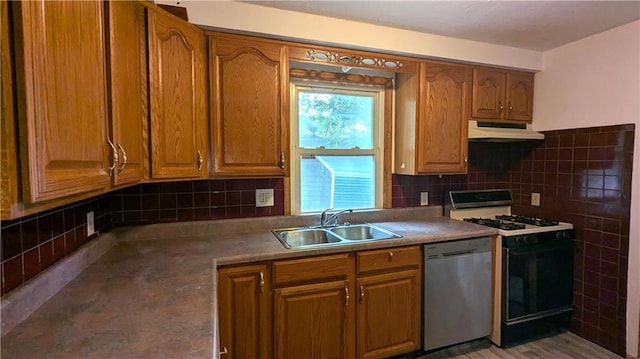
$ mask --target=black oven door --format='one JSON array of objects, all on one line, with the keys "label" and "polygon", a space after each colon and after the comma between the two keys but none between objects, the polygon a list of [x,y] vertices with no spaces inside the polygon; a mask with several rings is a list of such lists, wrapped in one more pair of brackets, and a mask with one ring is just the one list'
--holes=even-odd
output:
[{"label": "black oven door", "polygon": [[503,268],[502,317],[507,325],[531,320],[572,310],[573,306],[573,287],[574,247],[573,239],[515,248],[503,248]]}]

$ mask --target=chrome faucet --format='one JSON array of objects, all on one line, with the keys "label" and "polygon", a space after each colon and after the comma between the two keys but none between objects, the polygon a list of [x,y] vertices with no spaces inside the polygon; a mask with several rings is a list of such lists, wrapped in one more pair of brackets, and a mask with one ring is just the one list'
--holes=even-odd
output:
[{"label": "chrome faucet", "polygon": [[330,215],[328,215],[328,211],[332,210],[334,208],[328,208],[322,212],[320,222],[320,227],[325,228],[329,226],[331,222],[335,223],[332,225],[337,225],[337,219],[339,215],[346,213],[352,213],[353,211],[352,209],[348,209],[342,210]]}]

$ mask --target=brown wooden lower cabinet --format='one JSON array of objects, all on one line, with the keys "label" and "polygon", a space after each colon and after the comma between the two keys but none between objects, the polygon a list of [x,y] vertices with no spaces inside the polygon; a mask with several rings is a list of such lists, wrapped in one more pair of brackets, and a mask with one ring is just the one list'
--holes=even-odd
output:
[{"label": "brown wooden lower cabinet", "polygon": [[358,294],[357,319],[357,358],[385,358],[395,355],[410,352],[420,348],[421,293],[420,272],[416,270],[408,270],[364,277],[357,280]]},{"label": "brown wooden lower cabinet", "polygon": [[272,358],[271,311],[271,289],[269,277],[269,266],[265,264],[257,264],[238,267],[232,267],[220,269],[218,279],[218,302],[220,345],[220,353],[227,353],[221,358],[248,359],[265,359]]},{"label": "brown wooden lower cabinet", "polygon": [[353,284],[348,281],[334,281],[276,289],[274,294],[275,312],[274,318],[275,326],[275,357],[281,359],[314,358],[353,358],[354,329],[354,321]]},{"label": "brown wooden lower cabinet", "polygon": [[218,300],[220,343],[221,358],[262,358],[295,359],[300,358],[323,359],[384,358],[420,349],[422,257],[420,247],[414,246],[281,260],[219,269]]}]

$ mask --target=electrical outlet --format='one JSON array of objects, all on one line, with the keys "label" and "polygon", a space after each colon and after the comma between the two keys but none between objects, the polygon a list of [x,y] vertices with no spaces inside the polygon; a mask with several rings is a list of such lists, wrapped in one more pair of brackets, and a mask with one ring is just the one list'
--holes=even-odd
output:
[{"label": "electrical outlet", "polygon": [[87,236],[90,236],[94,234],[95,232],[94,213],[95,212],[91,211],[87,213]]},{"label": "electrical outlet", "polygon": [[421,192],[420,195],[420,205],[423,206],[427,206],[428,204],[428,192]]},{"label": "electrical outlet", "polygon": [[256,207],[261,207],[274,206],[274,190],[272,189],[256,189]]},{"label": "electrical outlet", "polygon": [[540,193],[531,193],[531,205],[534,206],[540,206]]}]

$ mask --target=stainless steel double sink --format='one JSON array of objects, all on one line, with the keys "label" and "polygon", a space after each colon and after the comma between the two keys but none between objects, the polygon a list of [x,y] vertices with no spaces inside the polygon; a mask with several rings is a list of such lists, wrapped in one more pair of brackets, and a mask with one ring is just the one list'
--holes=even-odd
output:
[{"label": "stainless steel double sink", "polygon": [[362,224],[348,224],[324,228],[320,227],[308,227],[290,228],[273,230],[272,232],[285,248],[296,248],[314,246],[326,246],[353,243],[360,241],[366,241],[397,238],[401,238],[402,236],[368,223]]}]

